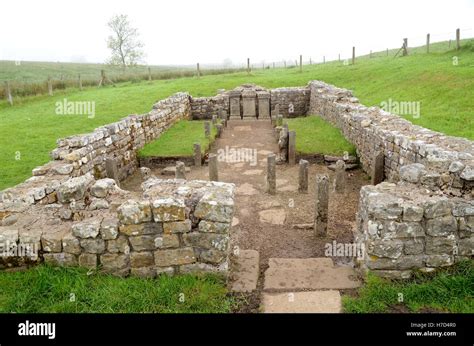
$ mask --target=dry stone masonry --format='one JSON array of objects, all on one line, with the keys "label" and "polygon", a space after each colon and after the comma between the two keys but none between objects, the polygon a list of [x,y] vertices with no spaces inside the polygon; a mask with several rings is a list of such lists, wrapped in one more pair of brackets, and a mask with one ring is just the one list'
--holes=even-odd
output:
[{"label": "dry stone masonry", "polygon": [[[187,93],[178,93],[156,103],[149,113],[129,116],[118,122],[99,127],[91,133],[60,139],[51,154],[53,160],[33,170],[33,177],[0,193],[0,268],[33,264],[42,261],[65,265],[77,265],[102,269],[117,275],[153,276],[162,273],[177,273],[197,271],[227,271],[230,231],[233,211],[234,185],[213,181],[159,180],[145,167],[140,168],[143,180],[141,193],[120,189],[120,182],[138,169],[137,150],[154,140],[180,119],[255,119],[274,122],[280,153],[268,157],[267,192],[271,194],[275,191],[275,162],[286,162],[289,157],[289,142],[294,150],[294,140],[289,139],[288,128],[280,119],[311,114],[320,116],[340,129],[344,136],[355,145],[363,168],[373,179],[373,185],[362,188],[355,232],[357,242],[367,250],[359,266],[383,276],[402,278],[410,276],[415,270],[430,271],[473,256],[474,242],[474,141],[452,137],[417,126],[404,119],[375,107],[365,107],[348,91],[317,81],[311,81],[306,87],[267,89],[247,84],[211,97],[194,98]],[[318,184],[315,215],[315,232],[319,235],[326,235],[328,183],[327,177],[321,177]],[[307,190],[304,161],[299,185],[301,191]],[[188,164],[202,164],[202,158],[197,154]],[[335,190],[342,191],[344,183],[339,180]],[[344,161],[346,169],[356,161]],[[184,177],[181,164],[177,178]],[[211,180],[217,180],[217,174],[212,174]]]}]

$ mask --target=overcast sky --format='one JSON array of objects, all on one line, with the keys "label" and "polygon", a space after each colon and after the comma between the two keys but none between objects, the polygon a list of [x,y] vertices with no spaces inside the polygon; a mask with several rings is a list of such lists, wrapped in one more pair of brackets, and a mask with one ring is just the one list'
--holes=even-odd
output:
[{"label": "overcast sky", "polygon": [[153,64],[170,64],[221,63],[228,58],[235,64],[242,64],[248,56],[255,62],[271,62],[286,59],[294,61],[301,53],[307,59],[311,56],[314,61],[321,61],[324,54],[328,59],[335,59],[340,52],[342,58],[350,57],[352,45],[356,45],[357,55],[379,50],[401,46],[403,37],[408,37],[410,46],[425,44],[426,33],[431,33],[432,41],[454,38],[456,28],[461,28],[462,37],[474,37],[474,0],[423,1],[411,0],[378,1],[342,0],[311,1],[307,0],[193,0],[115,0],[111,1],[97,0],[3,0],[0,9],[0,60],[23,60],[104,62],[109,54],[106,43],[109,32],[107,22],[115,14],[127,14],[132,24],[139,31],[146,55],[144,63]]}]

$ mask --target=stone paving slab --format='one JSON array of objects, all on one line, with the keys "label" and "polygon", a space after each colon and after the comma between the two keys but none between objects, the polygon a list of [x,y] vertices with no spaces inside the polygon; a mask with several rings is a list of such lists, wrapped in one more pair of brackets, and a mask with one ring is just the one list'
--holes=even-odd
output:
[{"label": "stone paving slab", "polygon": [[288,293],[263,293],[262,300],[263,313],[341,313],[341,297],[339,291],[333,290],[328,290],[326,291],[312,291]]},{"label": "stone paving slab", "polygon": [[259,255],[258,251],[254,250],[240,250],[239,255],[234,257],[235,263],[234,261],[233,281],[231,289],[235,292],[250,292],[256,289],[259,275]]},{"label": "stone paving slab", "polygon": [[291,258],[269,258],[269,267],[265,273],[264,290],[286,290],[306,290],[329,289],[352,289],[360,286],[360,282],[356,279],[356,273],[353,268],[340,266],[336,268],[330,258],[307,258],[303,259]]}]

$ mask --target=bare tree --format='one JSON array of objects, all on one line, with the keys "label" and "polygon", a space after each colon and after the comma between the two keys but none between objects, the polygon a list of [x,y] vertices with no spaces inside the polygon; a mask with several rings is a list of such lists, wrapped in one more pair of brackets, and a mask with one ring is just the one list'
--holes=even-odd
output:
[{"label": "bare tree", "polygon": [[107,45],[110,50],[111,48],[111,56],[108,61],[110,64],[123,66],[124,70],[126,67],[135,65],[144,57],[144,53],[142,49],[143,45],[138,39],[139,35],[136,28],[132,28],[128,19],[127,15],[116,15],[109,21],[108,26],[112,31],[112,35],[109,36],[107,40]]}]

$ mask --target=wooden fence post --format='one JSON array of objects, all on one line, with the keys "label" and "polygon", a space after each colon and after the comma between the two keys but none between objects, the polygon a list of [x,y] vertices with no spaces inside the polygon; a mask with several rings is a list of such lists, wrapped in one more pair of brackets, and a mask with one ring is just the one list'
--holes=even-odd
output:
[{"label": "wooden fence post", "polygon": [[247,74],[250,74],[250,58],[247,58]]},{"label": "wooden fence post", "polygon": [[53,96],[53,88],[51,78],[49,75],[47,81],[48,92],[49,96]]},{"label": "wooden fence post", "polygon": [[460,48],[460,29],[458,29],[460,28],[456,29],[456,49],[459,50]]},{"label": "wooden fence post", "polygon": [[408,54],[408,40],[409,39],[405,38],[403,40],[403,56],[407,56]]},{"label": "wooden fence post", "polygon": [[353,46],[352,53],[352,63],[354,66],[355,62],[355,46]]},{"label": "wooden fence post", "polygon": [[80,91],[84,90],[83,89],[82,83],[81,74],[78,74],[78,86]]},{"label": "wooden fence post", "polygon": [[200,69],[200,65],[201,64],[197,63],[197,77],[200,78],[201,74]]},{"label": "wooden fence post", "polygon": [[13,105],[13,98],[11,92],[10,85],[8,81],[5,81],[5,95],[8,102],[12,107]]},{"label": "wooden fence post", "polygon": [[152,68],[148,67],[148,80],[151,81],[152,81],[151,69]]},{"label": "wooden fence post", "polygon": [[300,60],[300,72],[302,72],[302,56],[301,53],[299,58]]},{"label": "wooden fence post", "polygon": [[427,53],[429,53],[430,43],[430,35],[428,32],[426,39]]}]

